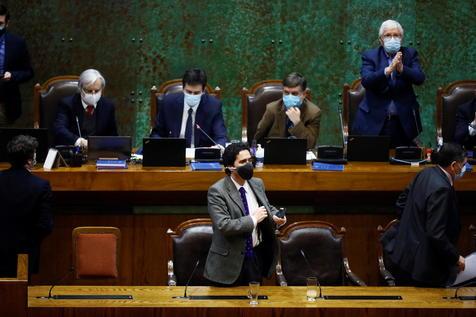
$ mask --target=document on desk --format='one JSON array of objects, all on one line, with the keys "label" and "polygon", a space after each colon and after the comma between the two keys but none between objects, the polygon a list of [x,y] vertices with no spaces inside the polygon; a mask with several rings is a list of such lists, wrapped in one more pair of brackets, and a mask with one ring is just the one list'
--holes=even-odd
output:
[{"label": "document on desk", "polygon": [[459,272],[454,282],[451,286],[456,286],[476,278],[476,251],[465,257],[465,269],[466,270]]}]

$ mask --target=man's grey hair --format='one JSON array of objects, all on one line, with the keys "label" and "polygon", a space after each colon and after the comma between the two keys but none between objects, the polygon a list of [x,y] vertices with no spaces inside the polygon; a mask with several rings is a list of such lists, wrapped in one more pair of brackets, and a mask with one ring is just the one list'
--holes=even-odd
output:
[{"label": "man's grey hair", "polygon": [[379,38],[382,37],[385,31],[385,30],[390,29],[396,28],[400,31],[402,38],[404,34],[404,31],[400,23],[394,20],[385,20],[381,25],[379,31]]},{"label": "man's grey hair", "polygon": [[86,87],[92,84],[98,79],[100,79],[102,86],[101,88],[105,88],[106,82],[104,78],[99,71],[98,71],[94,69],[88,69],[84,71],[83,71],[80,76],[78,85],[81,90],[85,87]]}]

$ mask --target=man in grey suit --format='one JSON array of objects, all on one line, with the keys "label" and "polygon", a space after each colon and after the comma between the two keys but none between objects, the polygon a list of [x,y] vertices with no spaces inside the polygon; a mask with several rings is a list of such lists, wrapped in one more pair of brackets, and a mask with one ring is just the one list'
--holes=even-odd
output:
[{"label": "man in grey suit", "polygon": [[261,281],[262,277],[271,275],[276,264],[278,252],[277,240],[274,233],[276,227],[285,224],[286,218],[280,218],[275,215],[279,211],[270,204],[266,196],[262,179],[253,178],[253,167],[249,149],[244,143],[233,143],[226,148],[223,155],[223,162],[227,176],[217,182],[208,189],[208,210],[213,223],[213,236],[204,271],[204,277],[218,285],[246,285],[251,281]]}]

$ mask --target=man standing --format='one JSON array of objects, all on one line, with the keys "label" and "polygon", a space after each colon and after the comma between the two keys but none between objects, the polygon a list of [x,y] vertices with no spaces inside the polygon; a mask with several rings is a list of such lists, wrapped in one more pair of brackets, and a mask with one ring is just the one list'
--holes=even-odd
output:
[{"label": "man standing", "polygon": [[283,82],[283,98],[270,103],[266,106],[266,110],[262,118],[258,124],[256,133],[254,138],[259,143],[263,144],[262,139],[265,137],[287,137],[292,136],[299,138],[307,139],[307,145],[309,149],[315,148],[319,134],[321,110],[304,96],[307,86],[307,80],[300,74],[296,72],[287,75]]},{"label": "man standing", "polygon": [[21,105],[21,97],[19,88],[19,84],[27,81],[33,77],[33,71],[30,62],[30,58],[25,41],[21,38],[6,31],[10,19],[10,15],[8,9],[4,5],[0,5],[0,126],[6,126],[12,124],[15,120],[19,118],[22,112]]},{"label": "man standing", "polygon": [[404,34],[403,29],[397,21],[387,20],[380,26],[379,35],[380,47],[365,51],[362,55],[362,64],[361,71],[362,85],[366,88],[365,96],[356,113],[352,129],[352,134],[361,135],[390,135],[392,147],[415,145],[416,139],[422,130],[418,104],[412,85],[420,85],[425,81],[425,76],[420,66],[417,51],[413,48],[401,46]]},{"label": "man standing", "polygon": [[52,207],[52,196],[49,182],[32,174],[31,169],[35,163],[36,150],[38,143],[34,137],[19,135],[7,144],[7,152],[11,166],[10,169],[0,172],[0,200],[1,204],[0,213],[0,276],[16,276],[16,256],[20,253],[27,253],[29,257],[29,273],[38,273],[40,245],[43,238],[51,232],[53,226]]},{"label": "man standing", "polygon": [[[162,137],[185,138],[187,147],[207,147],[215,145],[205,134],[211,137],[215,143],[224,146],[227,140],[227,131],[225,127],[222,111],[222,103],[216,98],[206,93],[207,77],[205,72],[200,69],[190,69],[185,72],[182,80],[183,88],[183,92],[170,94],[166,95],[160,107],[156,120],[155,126],[152,131],[151,137]],[[196,128],[199,124],[200,129]]]},{"label": "man standing", "polygon": [[253,168],[249,149],[244,143],[233,143],[226,148],[223,155],[223,162],[227,176],[217,182],[208,189],[208,210],[213,223],[213,233],[212,242],[205,266],[204,277],[219,285],[246,285],[251,281],[261,281],[263,276],[271,275],[277,262],[278,250],[277,240],[274,233],[276,225],[282,225],[286,222],[286,218],[280,218],[275,215],[278,210],[270,204],[266,196],[262,179],[253,178]]},{"label": "man standing", "polygon": [[463,271],[465,267],[465,260],[459,253],[456,246],[460,230],[460,223],[454,187],[454,181],[462,177],[465,171],[466,160],[463,149],[458,144],[445,143],[436,155],[437,166],[426,168],[419,173],[398,199],[397,206],[401,209],[400,222],[394,230],[388,230],[382,238],[387,267],[394,276],[398,285],[428,286],[444,287],[452,283],[458,271]]}]

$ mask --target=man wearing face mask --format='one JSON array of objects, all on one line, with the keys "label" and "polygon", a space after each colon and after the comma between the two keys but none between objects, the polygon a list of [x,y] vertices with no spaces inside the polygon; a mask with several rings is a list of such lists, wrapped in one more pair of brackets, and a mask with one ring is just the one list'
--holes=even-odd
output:
[{"label": "man wearing face mask", "polygon": [[213,236],[204,271],[205,278],[219,285],[247,285],[251,281],[261,281],[262,277],[271,275],[276,265],[278,247],[275,233],[275,227],[286,223],[286,217],[280,218],[275,215],[278,211],[267,199],[262,179],[253,178],[253,167],[249,148],[244,143],[232,143],[225,150],[223,156],[223,162],[227,176],[217,182],[208,189],[208,210],[213,223]]},{"label": "man wearing face mask", "polygon": [[11,276],[16,276],[16,259],[18,253],[26,253],[29,257],[29,273],[38,273],[40,246],[42,239],[50,233],[53,226],[52,205],[52,195],[49,182],[32,174],[31,170],[34,164],[36,150],[38,146],[36,139],[30,136],[18,135],[7,144],[7,153],[11,168],[0,172],[0,200],[1,204],[0,213],[0,277]]},{"label": "man wearing face mask", "polygon": [[438,166],[426,168],[419,173],[397,200],[399,225],[392,230],[388,230],[382,238],[387,268],[394,276],[398,285],[443,287],[451,284],[455,277],[456,273],[465,269],[465,259],[461,256],[456,247],[460,230],[460,222],[454,187],[454,182],[463,176],[466,169],[466,160],[464,152],[461,146],[453,143],[445,143],[435,155]]},{"label": "man wearing face mask", "polygon": [[19,118],[22,112],[21,105],[21,96],[19,88],[19,84],[23,83],[29,80],[33,77],[33,71],[30,62],[30,58],[25,41],[21,38],[8,32],[7,29],[10,18],[10,14],[8,10],[4,5],[0,5],[0,127],[11,125],[15,120]]},{"label": "man wearing face mask", "polygon": [[382,23],[379,32],[380,47],[365,51],[362,55],[362,64],[361,71],[362,85],[366,88],[365,96],[356,113],[352,129],[352,134],[359,135],[390,135],[392,147],[416,145],[418,136],[422,130],[418,104],[412,85],[420,85],[425,81],[425,76],[420,66],[417,52],[414,48],[401,46],[404,34],[403,29],[397,21],[387,20]]},{"label": "man wearing face mask", "polygon": [[185,138],[187,147],[207,147],[215,145],[205,134],[206,133],[217,144],[224,146],[227,141],[227,133],[224,122],[222,111],[222,104],[218,99],[205,92],[207,81],[206,73],[200,69],[190,69],[185,72],[182,79],[183,91],[179,93],[167,94],[164,98],[160,106],[159,112],[157,116],[155,126],[152,131],[151,137],[164,137]]},{"label": "man wearing face mask", "polygon": [[54,124],[55,143],[58,145],[73,145],[87,148],[88,143],[87,140],[90,135],[105,136],[118,136],[115,115],[115,106],[111,100],[102,96],[106,83],[104,77],[96,69],[88,69],[81,73],[78,84],[79,88],[79,93],[62,99],[59,103],[57,115]]},{"label": "man wearing face mask", "polygon": [[286,76],[283,81],[283,98],[270,103],[266,106],[266,110],[262,118],[258,124],[256,133],[254,138],[259,143],[263,144],[263,137],[288,137],[292,136],[298,138],[307,139],[307,145],[309,149],[315,148],[319,134],[321,110],[304,96],[307,86],[307,81],[301,74],[294,72]]}]

